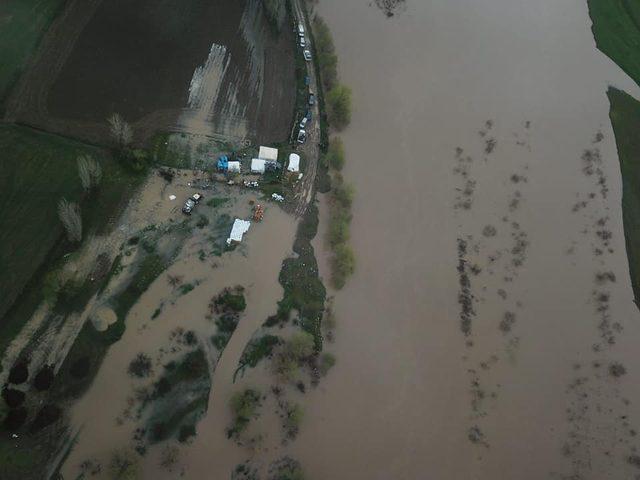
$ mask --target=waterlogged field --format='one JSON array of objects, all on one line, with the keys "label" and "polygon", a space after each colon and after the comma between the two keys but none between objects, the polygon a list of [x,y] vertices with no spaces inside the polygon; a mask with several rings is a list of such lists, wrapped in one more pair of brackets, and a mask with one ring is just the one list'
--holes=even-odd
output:
[{"label": "waterlogged field", "polygon": [[[2,155],[0,162],[0,207],[3,213],[0,217],[0,290],[4,293],[0,298],[0,319],[6,313],[30,279],[44,263],[51,265],[71,247],[64,242],[63,229],[57,214],[57,204],[63,198],[72,201],[81,201],[86,234],[108,229],[137,178],[125,170],[104,150],[60,137],[39,132],[23,127],[5,125],[0,127],[0,148]],[[99,161],[103,168],[103,181],[98,194],[90,197],[85,196],[78,176],[77,159],[79,155],[91,155]],[[19,326],[24,319],[18,312],[13,312],[0,322],[0,352],[12,337],[14,321]]]},{"label": "waterlogged field", "polygon": [[0,5],[0,59],[0,107],[13,83],[17,81],[19,75],[28,62],[30,56],[35,50],[48,25],[62,9],[66,0],[4,0]]},{"label": "waterlogged field", "polygon": [[[159,132],[169,130],[227,137],[240,141],[249,138],[253,140],[282,141],[289,136],[295,98],[293,33],[284,18],[279,22],[268,19],[259,0],[167,1],[91,0],[69,4],[63,19],[55,24],[38,52],[37,61],[21,80],[8,103],[8,117],[52,131],[104,143],[108,134],[104,119],[116,111],[133,124],[137,140],[143,142]],[[193,103],[195,97],[201,97],[203,102]]]}]

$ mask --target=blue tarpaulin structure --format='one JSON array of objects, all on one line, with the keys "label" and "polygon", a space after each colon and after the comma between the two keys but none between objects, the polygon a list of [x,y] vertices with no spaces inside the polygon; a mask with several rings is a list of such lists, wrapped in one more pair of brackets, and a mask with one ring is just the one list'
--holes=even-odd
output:
[{"label": "blue tarpaulin structure", "polygon": [[225,155],[218,157],[217,165],[217,169],[220,171],[227,171],[228,169],[228,157]]}]

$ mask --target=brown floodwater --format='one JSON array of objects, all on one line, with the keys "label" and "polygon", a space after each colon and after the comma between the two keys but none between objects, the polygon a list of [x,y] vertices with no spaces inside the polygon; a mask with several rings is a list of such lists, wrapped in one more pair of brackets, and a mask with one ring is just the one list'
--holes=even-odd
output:
[{"label": "brown floodwater", "polygon": [[[139,350],[155,351],[176,324],[202,330],[202,315],[210,296],[227,284],[243,283],[248,289],[248,309],[217,365],[207,412],[192,443],[180,447],[180,468],[186,478],[228,478],[233,466],[248,459],[262,467],[285,453],[301,461],[308,479],[563,479],[631,478],[638,470],[627,460],[636,454],[635,436],[640,424],[640,376],[636,346],[640,340],[640,316],[632,300],[621,219],[619,166],[605,92],[609,83],[638,95],[638,89],[613,63],[595,49],[586,2],[503,0],[414,0],[401,5],[393,17],[365,0],[322,0],[317,8],[334,32],[342,80],[353,88],[354,116],[350,127],[342,134],[348,158],[345,175],[357,187],[351,238],[359,266],[344,290],[335,293],[336,340],[325,347],[337,356],[337,364],[316,390],[288,396],[305,404],[305,418],[297,440],[283,447],[268,414],[257,426],[266,439],[255,449],[226,440],[230,394],[245,386],[270,387],[268,366],[251,370],[234,384],[233,376],[246,341],[273,310],[282,288],[275,282],[281,259],[288,253],[294,222],[280,212],[248,234],[247,257],[237,254],[222,261],[217,273],[191,257],[173,266],[171,272],[204,279],[199,288],[167,307],[153,325],[141,329],[158,302],[170,295],[164,276],[157,281],[130,314],[126,336],[111,349],[91,390],[74,410],[74,426],[85,426],[64,470],[75,473],[79,462],[94,455],[104,461],[114,446],[131,439],[131,430],[113,423],[132,388],[125,374],[127,363]],[[159,468],[160,449],[154,447],[143,460],[144,478],[175,478],[176,474]],[[322,238],[316,239],[322,275],[328,275]],[[627,372],[616,378],[609,370],[617,361]]]},{"label": "brown floodwater", "polygon": [[[338,323],[336,343],[327,347],[337,355],[338,364],[308,400],[304,428],[290,452],[302,462],[309,478],[397,479],[422,478],[450,479],[629,478],[638,471],[627,460],[635,451],[634,433],[640,421],[640,396],[637,346],[640,336],[640,316],[632,301],[621,219],[619,166],[605,92],[609,83],[638,94],[631,80],[594,47],[586,1],[441,0],[409,1],[390,19],[372,3],[358,0],[322,0],[316,8],[332,29],[340,61],[340,78],[353,89],[354,120],[343,136],[348,157],[345,175],[357,188],[351,239],[359,260],[356,274],[334,301]],[[607,371],[611,362],[621,362],[628,374],[616,379]],[[469,299],[473,311],[463,315],[459,297]],[[469,322],[468,336],[463,333],[461,315]],[[461,289],[461,277],[471,284]],[[467,251],[457,251],[462,240]]]}]

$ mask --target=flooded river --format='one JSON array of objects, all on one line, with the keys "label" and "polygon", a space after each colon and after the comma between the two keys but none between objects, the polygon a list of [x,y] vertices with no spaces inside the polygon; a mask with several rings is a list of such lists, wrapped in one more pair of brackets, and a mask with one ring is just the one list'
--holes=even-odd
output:
[{"label": "flooded river", "polygon": [[[448,479],[631,478],[640,416],[640,394],[637,345],[640,340],[640,316],[633,302],[625,253],[620,206],[621,186],[615,143],[608,117],[607,84],[612,84],[638,95],[638,88],[608,59],[596,50],[585,1],[463,0],[410,0],[390,19],[372,2],[361,0],[321,0],[317,8],[334,32],[341,79],[353,88],[354,112],[352,124],[343,135],[348,157],[345,175],[357,188],[351,239],[359,260],[357,272],[345,289],[336,295],[337,339],[331,348],[339,363],[309,400],[304,428],[292,449],[312,480],[335,478],[370,479]],[[626,366],[626,374],[617,378],[617,367]]]}]

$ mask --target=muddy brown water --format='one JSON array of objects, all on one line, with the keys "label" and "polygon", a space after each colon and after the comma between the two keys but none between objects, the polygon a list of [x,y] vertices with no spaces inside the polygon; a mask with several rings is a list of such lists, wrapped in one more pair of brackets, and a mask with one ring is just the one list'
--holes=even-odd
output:
[{"label": "muddy brown water", "polygon": [[[450,479],[629,478],[638,471],[627,459],[636,453],[635,432],[640,426],[640,375],[636,353],[640,334],[640,316],[632,301],[621,220],[619,168],[605,91],[609,82],[637,95],[639,90],[594,45],[584,2],[435,0],[406,2],[391,19],[373,3],[359,0],[322,0],[318,7],[334,33],[343,81],[353,87],[354,117],[343,137],[348,158],[345,174],[357,187],[351,238],[358,257],[358,270],[345,289],[335,295],[336,342],[326,345],[339,361],[319,387],[306,395],[304,424],[297,440],[285,447],[271,443],[255,452],[227,440],[223,430],[229,423],[228,398],[241,385],[269,385],[264,368],[254,370],[234,385],[230,382],[245,342],[281,292],[275,281],[280,263],[245,272],[255,281],[246,315],[217,366],[207,416],[200,422],[195,442],[180,449],[186,478],[227,478],[234,465],[249,458],[261,465],[286,452],[302,462],[307,478],[400,479],[429,478]],[[145,344],[145,333],[135,330],[139,311],[151,312],[165,287],[161,278],[134,310],[127,336],[111,350],[89,396],[111,391],[110,372],[122,377],[126,363],[119,356],[133,355]],[[107,422],[87,431],[97,454],[128,438]],[[250,253],[292,235],[293,225],[281,226],[248,238]],[[211,292],[195,292],[177,304],[197,320]],[[174,478],[159,468],[157,449],[145,456],[143,478]],[[91,452],[89,441],[66,462],[70,466]],[[626,374],[616,378],[608,372],[613,361],[626,366]],[[84,402],[76,410],[79,420],[93,412]],[[280,259],[288,251],[281,243],[273,257]],[[166,310],[157,325],[166,325],[172,315]],[[320,271],[326,276],[326,256]]]},{"label": "muddy brown water", "polygon": [[[317,8],[334,32],[342,80],[353,88],[354,117],[343,137],[348,159],[345,174],[357,187],[351,238],[358,258],[358,271],[344,290],[336,295],[337,341],[331,348],[339,359],[336,368],[308,401],[306,423],[291,452],[302,462],[310,479],[459,478],[629,478],[638,471],[626,461],[635,450],[634,431],[640,420],[637,344],[640,339],[640,316],[632,301],[621,219],[619,166],[605,92],[609,83],[638,94],[638,88],[595,47],[585,1],[410,1],[390,20],[371,1],[322,0]],[[467,241],[466,270],[474,297],[470,336],[461,333],[457,239]],[[586,149],[600,151],[601,172],[585,176],[581,157]],[[615,381],[605,370],[612,360],[626,365],[628,374]],[[603,286],[593,279],[599,271],[613,271],[617,280]],[[613,238],[603,247],[597,224],[603,218]],[[499,328],[506,312],[515,313],[515,322],[506,334]],[[609,191],[604,199],[594,177],[604,178]],[[594,291],[609,293],[608,301],[593,301]],[[486,224],[496,228],[494,237],[481,234]],[[468,271],[474,262],[483,269],[476,276]],[[602,337],[615,337],[615,345],[607,346]],[[472,199],[470,209],[453,207]],[[595,309],[606,304],[607,319]],[[571,212],[583,200],[588,206]],[[599,130],[605,137],[595,144]]]}]

